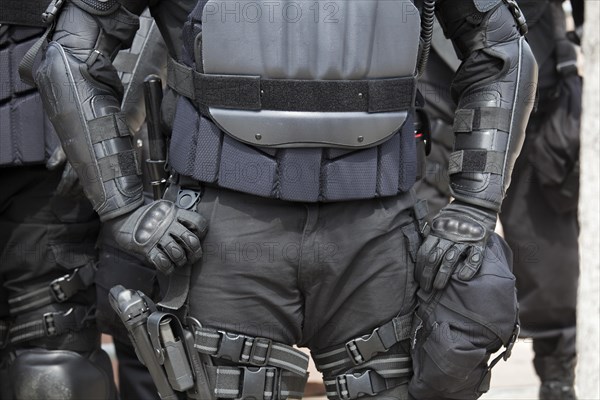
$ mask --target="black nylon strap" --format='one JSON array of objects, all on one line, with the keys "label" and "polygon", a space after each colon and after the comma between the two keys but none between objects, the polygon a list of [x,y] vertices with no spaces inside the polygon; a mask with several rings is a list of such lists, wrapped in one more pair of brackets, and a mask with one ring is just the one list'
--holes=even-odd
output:
[{"label": "black nylon strap", "polygon": [[105,140],[113,139],[119,137],[125,137],[130,135],[129,129],[126,123],[126,116],[122,113],[115,114],[110,114],[94,119],[88,121],[88,127],[93,144],[99,143]]},{"label": "black nylon strap", "polygon": [[510,110],[497,107],[484,107],[476,109],[460,109],[456,111],[453,129],[455,133],[468,133],[476,130],[497,129],[506,132],[510,132],[510,125],[511,119]]},{"label": "black nylon strap", "polygon": [[365,370],[361,368],[361,372],[352,372],[331,377],[327,377],[324,381],[327,398],[334,400],[343,400],[354,399],[360,396],[367,395],[373,396],[385,390],[407,383],[412,375],[412,363],[409,355],[391,355],[386,358],[372,360],[369,364],[369,368]]},{"label": "black nylon strap", "polygon": [[110,155],[99,159],[98,164],[103,182],[107,182],[116,178],[133,175],[140,175],[141,171],[140,164],[134,149]]},{"label": "black nylon strap", "polygon": [[301,375],[305,374],[308,367],[309,359],[307,355],[296,349],[281,343],[274,342],[267,338],[253,337],[205,328],[199,328],[194,331],[195,341],[194,346],[198,352],[220,358],[230,360],[236,363],[258,366],[274,366]]},{"label": "black nylon strap", "polygon": [[94,282],[95,270],[92,265],[88,265],[77,269],[71,274],[67,274],[50,282],[47,286],[42,287],[8,299],[9,311],[11,315],[18,315],[31,310],[37,309],[49,304],[64,302],[79,292],[87,288]]},{"label": "black nylon strap", "polygon": [[70,331],[80,331],[87,323],[86,318],[90,310],[84,307],[79,306],[75,306],[66,311],[51,312],[38,316],[20,321],[9,327],[9,340],[11,344],[19,343],[49,336],[58,336],[66,333]]},{"label": "black nylon strap", "polygon": [[203,106],[244,110],[266,110],[324,112],[365,112],[374,113],[381,112],[404,111],[412,107],[414,103],[416,82],[413,77],[383,79],[351,80],[307,80],[285,79],[262,79],[258,76],[221,75],[200,73],[171,59],[169,59],[167,84],[180,94],[193,100]]},{"label": "black nylon strap", "polygon": [[299,375],[286,371],[280,371],[276,368],[268,368],[264,367],[258,368],[241,367],[207,366],[207,370],[210,382],[214,385],[214,393],[216,398],[233,399],[244,399],[265,400],[302,398],[304,388],[309,374]]},{"label": "black nylon strap", "polygon": [[343,345],[334,348],[326,352],[313,355],[314,360],[318,370],[327,376],[332,370],[349,369],[367,362],[372,359],[375,355],[385,352],[397,343],[410,338],[413,313],[409,313],[395,318],[380,327],[376,328],[371,334],[350,340]]},{"label": "black nylon strap", "polygon": [[51,0],[2,0],[2,7],[0,7],[0,24],[21,25],[39,27],[43,27],[46,25],[42,20],[42,14],[46,9]]},{"label": "black nylon strap", "polygon": [[483,150],[474,150],[462,150],[451,153],[449,161],[448,173],[451,175],[462,172],[467,172],[488,173],[501,175],[503,171],[505,156],[505,152],[498,152]]}]

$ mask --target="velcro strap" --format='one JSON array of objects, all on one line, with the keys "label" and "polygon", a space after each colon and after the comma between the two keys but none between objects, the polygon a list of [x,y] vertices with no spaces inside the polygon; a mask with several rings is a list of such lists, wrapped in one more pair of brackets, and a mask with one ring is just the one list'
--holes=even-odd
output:
[{"label": "velcro strap", "polygon": [[204,328],[197,328],[194,334],[195,338],[195,342],[194,346],[198,352],[220,358],[230,360],[236,363],[258,366],[275,366],[295,373],[301,375],[305,374],[308,368],[309,358],[306,354],[290,346],[284,344],[278,343],[266,338],[252,337]]},{"label": "velcro strap", "polygon": [[214,393],[216,398],[236,399],[272,400],[270,399],[302,399],[304,388],[308,377],[307,373],[300,375],[286,371],[280,371],[276,368],[262,367],[258,368],[240,367],[207,366],[206,368],[210,381],[214,387]]},{"label": "velcro strap", "polygon": [[98,164],[103,182],[106,182],[116,178],[133,175],[141,175],[141,169],[137,154],[134,150],[129,150],[127,151],[121,152],[104,157],[98,160]]},{"label": "velcro strap", "polygon": [[350,340],[343,345],[337,347],[323,353],[313,355],[317,369],[325,375],[328,375],[332,370],[349,369],[365,363],[378,354],[385,352],[397,343],[410,338],[412,319],[412,313],[410,313],[393,319],[387,323],[373,330],[371,334]]},{"label": "velcro strap", "polygon": [[20,320],[9,327],[9,340],[11,344],[19,343],[45,337],[61,335],[71,331],[79,331],[85,326],[87,322],[86,318],[90,310],[84,307],[79,306],[75,306],[66,311],[52,312],[46,313],[41,316]]},{"label": "velcro strap", "polygon": [[203,106],[244,110],[267,110],[321,112],[368,112],[373,113],[382,112],[405,111],[414,105],[416,82],[413,77],[355,80],[308,80],[286,79],[262,79],[258,76],[203,74],[175,61],[169,59],[167,84],[180,94],[193,100]]},{"label": "velcro strap", "polygon": [[326,389],[326,394],[329,399],[342,399],[340,400],[354,399],[366,395],[373,396],[385,390],[407,383],[410,379],[412,375],[412,364],[410,356],[408,354],[404,356],[392,355],[386,358],[379,358],[370,362],[368,369],[357,372],[338,375],[331,378],[326,378],[324,382]]},{"label": "velcro strap", "polygon": [[450,154],[448,173],[450,175],[462,172],[467,172],[488,173],[502,175],[504,166],[505,154],[504,152],[499,152],[483,150],[460,150]]},{"label": "velcro strap", "polygon": [[125,137],[130,135],[129,129],[126,122],[126,116],[122,113],[117,113],[115,114],[110,114],[94,119],[88,121],[88,128],[90,132],[91,139],[93,144],[99,143],[103,141],[120,137]]},{"label": "velcro strap", "polygon": [[11,315],[18,315],[28,311],[34,310],[49,304],[63,302],[70,298],[80,291],[89,287],[94,281],[95,270],[92,265],[88,265],[77,269],[71,274],[67,274],[54,280],[47,286],[42,287],[8,299],[9,311]]},{"label": "velcro strap", "polygon": [[505,132],[509,132],[511,119],[510,110],[497,107],[483,107],[476,109],[458,109],[455,114],[453,129],[455,133],[468,133],[477,130],[497,129]]}]

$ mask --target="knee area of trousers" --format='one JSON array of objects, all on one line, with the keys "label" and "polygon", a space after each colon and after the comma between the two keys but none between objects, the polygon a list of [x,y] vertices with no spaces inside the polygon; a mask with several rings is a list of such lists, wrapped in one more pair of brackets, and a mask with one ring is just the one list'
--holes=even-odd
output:
[{"label": "knee area of trousers", "polygon": [[116,391],[112,375],[112,369],[109,357],[105,352],[99,349],[88,354],[84,355],[68,350],[49,350],[41,348],[16,350],[16,357],[12,363],[9,374],[13,387],[15,399],[53,398],[69,400],[82,399],[116,399]]}]

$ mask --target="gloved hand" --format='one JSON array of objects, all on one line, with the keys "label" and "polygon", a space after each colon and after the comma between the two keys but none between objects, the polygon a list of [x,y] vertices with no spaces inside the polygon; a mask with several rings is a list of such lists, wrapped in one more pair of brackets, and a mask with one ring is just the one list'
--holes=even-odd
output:
[{"label": "gloved hand", "polygon": [[79,179],[75,170],[67,159],[66,155],[61,145],[59,145],[53,152],[51,156],[46,163],[46,168],[52,171],[57,169],[63,167],[63,172],[60,180],[55,192],[57,195],[65,197],[70,197],[78,195],[83,195],[82,187],[79,183]]},{"label": "gloved hand", "polygon": [[497,216],[495,212],[457,201],[455,201],[442,209],[436,217],[432,220],[430,232],[418,251],[415,277],[423,290],[427,291],[444,288],[456,269],[458,272],[458,278],[462,280],[469,280],[473,278],[482,264],[487,241],[495,227]]},{"label": "gloved hand", "polygon": [[201,240],[205,235],[207,230],[207,221],[198,213],[178,208],[172,202],[165,200],[159,200],[141,207],[134,212],[106,222],[105,228],[109,229],[118,244],[125,250],[142,255],[156,268],[165,274],[170,274],[174,269],[196,261],[202,257]]}]

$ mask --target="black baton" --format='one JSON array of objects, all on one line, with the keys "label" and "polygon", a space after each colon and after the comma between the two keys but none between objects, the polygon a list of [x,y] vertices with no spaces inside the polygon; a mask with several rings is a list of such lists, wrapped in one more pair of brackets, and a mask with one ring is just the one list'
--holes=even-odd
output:
[{"label": "black baton", "polygon": [[162,83],[161,78],[157,75],[152,74],[146,77],[144,81],[144,94],[146,113],[146,120],[148,132],[150,158],[146,160],[147,170],[150,177],[150,182],[152,186],[154,199],[156,200],[161,199],[164,193],[167,177],[165,169],[166,159],[166,148],[165,139],[162,133],[161,124],[160,111],[163,93],[162,92]]}]

